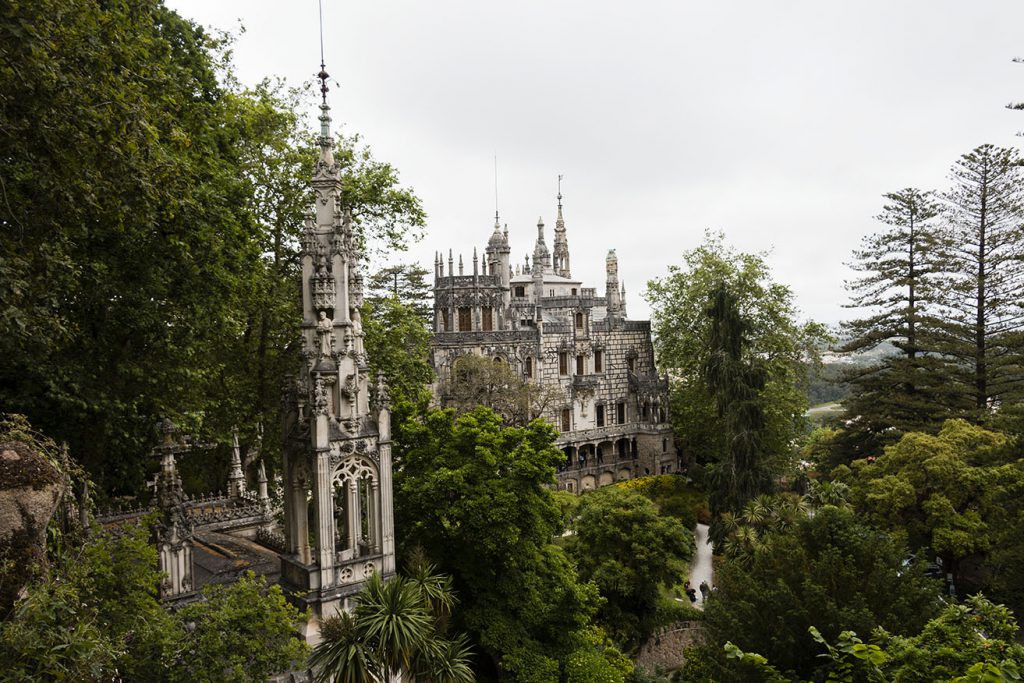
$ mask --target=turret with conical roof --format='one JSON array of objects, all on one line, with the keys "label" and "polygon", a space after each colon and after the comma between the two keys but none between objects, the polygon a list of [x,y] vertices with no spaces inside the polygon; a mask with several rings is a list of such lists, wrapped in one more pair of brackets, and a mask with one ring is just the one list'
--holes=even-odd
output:
[{"label": "turret with conical roof", "polygon": [[496,210],[494,228],[485,251],[486,274],[499,276],[502,293],[502,309],[506,308],[509,303],[511,294],[510,283],[511,275],[510,252],[507,229],[503,232],[500,223],[499,214]]}]

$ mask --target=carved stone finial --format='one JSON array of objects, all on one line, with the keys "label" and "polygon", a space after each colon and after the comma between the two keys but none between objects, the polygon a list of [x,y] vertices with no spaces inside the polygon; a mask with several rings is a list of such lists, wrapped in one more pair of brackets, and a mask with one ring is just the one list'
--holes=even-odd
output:
[{"label": "carved stone finial", "polygon": [[390,393],[383,371],[378,370],[376,381],[372,395],[371,400],[374,409],[378,411],[389,407],[391,398]]},{"label": "carved stone finial", "polygon": [[317,376],[313,390],[313,415],[328,415],[328,398],[326,385],[322,377]]}]

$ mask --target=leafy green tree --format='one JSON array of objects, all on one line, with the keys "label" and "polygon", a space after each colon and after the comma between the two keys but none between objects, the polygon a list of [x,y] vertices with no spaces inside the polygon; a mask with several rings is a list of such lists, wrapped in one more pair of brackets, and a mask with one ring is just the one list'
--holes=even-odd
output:
[{"label": "leafy green tree", "polygon": [[160,576],[148,526],[125,527],[116,534],[100,531],[84,546],[67,549],[67,554],[56,562],[48,578],[28,586],[27,595],[0,626],[0,681],[51,680],[206,681],[260,681],[305,659],[307,648],[294,635],[300,614],[286,602],[278,586],[267,587],[263,579],[247,576],[235,584],[204,589],[204,600],[170,614],[156,598]]},{"label": "leafy green tree", "polygon": [[[865,680],[880,683],[936,683],[1000,683],[1020,680],[1020,672],[1024,667],[1024,647],[1016,642],[1017,624],[1009,610],[978,595],[970,598],[963,604],[950,605],[939,615],[927,623],[921,633],[911,636],[893,636],[882,630],[876,632],[873,643],[864,643],[853,631],[843,631],[833,646],[813,627],[808,628],[812,638],[825,648],[826,670],[824,681],[849,683]],[[728,657],[748,667],[766,681],[777,683],[796,683],[799,679],[784,675],[763,656],[746,652],[728,642],[725,647]]]},{"label": "leafy green tree", "polygon": [[581,632],[577,635],[578,645],[566,659],[563,666],[562,679],[567,683],[623,683],[636,680],[632,661],[618,650],[600,629],[592,628]]},{"label": "leafy green tree", "polygon": [[469,664],[469,652],[464,636],[448,637],[448,620],[455,605],[451,577],[437,574],[433,565],[417,560],[410,576],[400,576],[384,583],[376,573],[358,595],[358,605],[354,614],[345,613],[326,621],[323,626],[323,642],[315,649],[310,661],[317,680],[362,683],[385,680],[391,675],[401,674],[432,683],[467,683],[474,680]]},{"label": "leafy green tree", "polygon": [[492,680],[500,674],[518,682],[557,680],[563,659],[578,647],[574,634],[588,627],[600,600],[594,584],[581,582],[571,561],[552,539],[561,532],[561,514],[551,489],[556,467],[565,458],[554,444],[556,433],[546,422],[536,420],[523,427],[504,427],[500,417],[484,407],[456,418],[452,410],[431,412],[396,429],[396,462],[401,464],[395,475],[396,528],[404,531],[398,542],[407,549],[415,541],[440,568],[453,576],[462,605],[456,617],[456,626],[468,634],[476,650],[484,655],[475,672],[479,680]]},{"label": "leafy green tree", "polygon": [[764,360],[765,384],[762,394],[766,423],[763,436],[763,451],[771,457],[790,453],[791,446],[805,430],[807,365],[815,360],[829,338],[823,325],[799,322],[790,288],[774,282],[763,256],[736,252],[725,244],[722,234],[707,234],[701,246],[683,254],[682,265],[670,266],[668,276],[650,281],[645,296],[651,305],[655,347],[659,365],[671,378],[671,412],[674,429],[683,451],[694,455],[699,462],[718,462],[725,458],[726,445],[723,441],[715,402],[702,372],[708,362],[713,322],[705,313],[714,288],[724,282],[735,296],[741,318],[748,322],[746,354]]},{"label": "leafy green tree", "polygon": [[[687,478],[674,475],[651,475],[627,480],[616,483],[614,487],[640,493],[656,505],[660,514],[678,519],[686,529],[693,529],[697,523],[708,523],[709,517],[707,494]],[[579,496],[572,496],[579,501]]]},{"label": "leafy green tree", "polygon": [[871,461],[856,461],[851,485],[853,498],[858,508],[882,528],[905,533],[914,548],[929,548],[942,559],[944,568],[959,579],[960,560],[987,551],[993,543],[987,518],[992,510],[993,496],[999,495],[995,468],[976,465],[998,458],[1010,446],[1005,435],[987,431],[961,420],[949,420],[936,436],[915,432],[907,433],[895,444],[886,448],[883,456]]},{"label": "leafy green tree", "polygon": [[834,641],[845,629],[870,634],[877,625],[899,634],[915,634],[938,609],[936,582],[923,578],[920,567],[904,568],[906,549],[891,536],[867,525],[851,510],[828,506],[818,509],[813,516],[805,515],[788,529],[765,534],[746,563],[735,562],[728,556],[716,575],[717,593],[705,606],[705,631],[707,638],[702,666],[713,670],[713,680],[746,680],[742,671],[724,657],[723,645],[730,641],[743,650],[762,653],[781,670],[807,679],[821,663],[807,629],[815,625],[827,640]]},{"label": "leafy green tree", "polygon": [[459,358],[454,364],[450,377],[443,381],[441,391],[443,405],[454,409],[458,413],[472,412],[479,405],[499,413],[508,425],[525,426],[533,419],[543,416],[549,406],[563,399],[561,391],[556,387],[544,387],[537,383],[528,381],[517,373],[505,361],[470,354]]},{"label": "leafy green tree", "polygon": [[661,515],[656,505],[636,491],[614,487],[606,487],[583,495],[573,527],[576,532],[569,547],[582,579],[592,581],[597,585],[605,601],[598,613],[600,621],[617,642],[629,647],[636,646],[661,624],[657,620],[662,601],[660,589],[673,587],[686,573],[694,548],[693,534],[676,519]]},{"label": "leafy green tree", "polygon": [[[282,372],[295,364],[286,343],[297,335],[296,238],[309,198],[306,183],[315,155],[296,113],[300,96],[270,81],[245,90],[229,77],[229,38],[211,35],[154,0],[101,3],[91,0],[10,2],[0,17],[0,187],[0,317],[5,333],[0,340],[0,400],[70,446],[105,491],[134,492],[142,488],[151,425],[167,414],[209,440],[227,441],[233,424],[252,435],[258,422],[275,425]],[[398,183],[397,172],[354,139],[346,139],[335,154],[345,169],[346,195],[358,230],[369,244],[390,250],[418,233],[424,218],[418,199]]]},{"label": "leafy green tree", "polygon": [[986,420],[992,408],[1024,400],[1024,304],[1020,295],[1024,280],[1024,183],[1021,157],[1015,149],[983,145],[960,157],[951,170],[952,188],[944,194],[947,280],[943,289],[943,317],[947,320],[940,350],[960,363],[964,371],[948,378],[959,383],[974,407],[976,419]]},{"label": "leafy green tree", "polygon": [[265,579],[249,572],[230,584],[205,586],[202,591],[203,600],[185,606],[174,617],[183,626],[184,636],[176,645],[172,661],[170,678],[174,681],[264,681],[272,674],[286,671],[305,661],[309,647],[295,636],[303,616],[288,603],[279,585],[268,585]]},{"label": "leafy green tree", "polygon": [[428,359],[430,339],[429,331],[414,308],[392,296],[367,301],[362,319],[365,337],[364,341],[372,372],[383,372],[395,406],[403,415],[412,408],[424,409],[430,401],[429,385],[434,381],[435,375]]},{"label": "leafy green tree", "polygon": [[1018,625],[1009,609],[1001,605],[994,604],[979,594],[968,598],[964,603],[950,605],[938,616],[929,622],[920,633],[913,636],[891,636],[884,632],[878,640],[888,658],[884,670],[893,680],[909,683],[928,683],[932,681],[949,680],[965,675],[978,664],[999,666],[999,668],[1024,670],[1024,647],[1017,642]]},{"label": "leafy green tree", "polygon": [[883,442],[894,440],[903,432],[937,430],[942,421],[964,408],[949,387],[947,362],[937,355],[938,311],[944,267],[942,241],[937,220],[942,207],[931,192],[908,188],[884,195],[887,202],[877,220],[887,226],[881,231],[865,237],[851,264],[861,275],[846,285],[851,294],[850,307],[866,311],[868,316],[844,322],[844,333],[849,336],[843,351],[873,349],[885,342],[892,342],[899,353],[866,365],[853,367],[844,375],[852,394],[843,402],[848,414],[856,418],[847,426],[844,437],[848,450],[862,453]]},{"label": "leafy green tree", "polygon": [[156,550],[149,544],[149,530],[141,526],[127,529],[123,535],[100,534],[83,548],[68,548],[66,556],[55,560],[49,576],[27,586],[27,596],[16,605],[12,614],[0,624],[0,681],[45,680],[104,680],[120,670],[127,678],[159,680],[159,662],[167,643],[174,640],[175,624],[155,598],[158,581]]}]

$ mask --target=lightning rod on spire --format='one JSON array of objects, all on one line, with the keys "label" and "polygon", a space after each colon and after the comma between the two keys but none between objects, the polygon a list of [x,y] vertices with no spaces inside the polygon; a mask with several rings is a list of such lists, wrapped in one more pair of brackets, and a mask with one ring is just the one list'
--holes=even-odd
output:
[{"label": "lightning rod on spire", "polygon": [[326,105],[326,96],[329,89],[327,85],[327,80],[329,76],[325,69],[324,47],[323,34],[323,1],[319,0],[318,4],[319,14],[319,31],[320,37],[321,69],[317,76],[321,83],[320,89],[322,94],[322,102]]}]

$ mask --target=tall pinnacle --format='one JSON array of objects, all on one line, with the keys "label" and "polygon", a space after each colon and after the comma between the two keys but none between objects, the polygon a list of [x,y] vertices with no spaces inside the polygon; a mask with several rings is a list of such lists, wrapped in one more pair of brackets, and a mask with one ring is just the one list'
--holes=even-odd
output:
[{"label": "tall pinnacle", "polygon": [[333,140],[330,128],[331,118],[329,113],[330,108],[327,102],[327,93],[330,89],[327,85],[327,80],[329,76],[325,69],[325,65],[321,62],[321,69],[317,76],[321,83],[320,88],[322,95],[322,102],[320,106],[321,112],[319,119],[321,123],[321,132],[318,140],[321,151],[321,160],[325,161],[329,164],[333,164],[333,155],[331,149],[333,145]]},{"label": "tall pinnacle", "polygon": [[560,187],[563,176],[559,174],[558,178],[557,211],[557,215],[555,227],[555,236],[553,248],[553,265],[555,273],[564,277],[571,277],[570,272],[570,260],[564,219],[563,214],[562,200],[563,196]]}]

